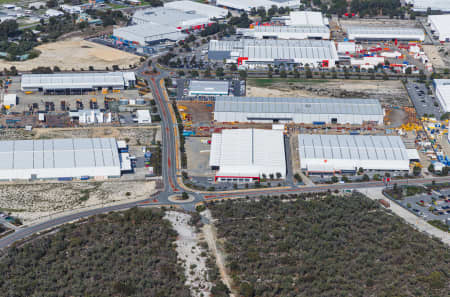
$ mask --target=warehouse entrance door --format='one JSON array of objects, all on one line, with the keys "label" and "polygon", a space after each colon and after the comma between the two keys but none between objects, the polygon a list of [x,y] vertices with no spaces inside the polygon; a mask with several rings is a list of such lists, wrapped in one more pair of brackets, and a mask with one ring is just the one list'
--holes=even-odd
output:
[{"label": "warehouse entrance door", "polygon": [[337,124],[338,120],[337,122],[337,118],[331,118],[331,123],[333,124]]}]

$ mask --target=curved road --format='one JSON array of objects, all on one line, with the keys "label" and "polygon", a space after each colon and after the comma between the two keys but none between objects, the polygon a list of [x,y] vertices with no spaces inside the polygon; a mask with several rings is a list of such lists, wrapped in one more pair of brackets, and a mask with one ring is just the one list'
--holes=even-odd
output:
[{"label": "curved road", "polygon": [[[159,205],[180,205],[187,210],[194,210],[197,203],[204,201],[248,196],[252,197],[264,195],[286,195],[306,192],[310,192],[347,189],[355,189],[384,186],[383,182],[370,182],[343,184],[321,185],[310,187],[302,187],[292,186],[283,188],[242,190],[236,191],[203,193],[185,190],[187,189],[179,185],[177,179],[177,167],[178,159],[177,154],[178,148],[177,144],[178,132],[176,125],[176,120],[171,110],[170,103],[164,91],[161,86],[161,81],[164,77],[168,77],[168,73],[161,70],[161,73],[151,76],[147,76],[143,73],[147,70],[145,66],[140,68],[138,72],[142,77],[146,77],[147,82],[153,93],[160,111],[161,117],[162,145],[162,175],[164,183],[164,190],[154,197],[140,201],[128,202],[122,204],[81,211],[55,218],[51,218],[47,221],[34,225],[21,228],[11,234],[0,239],[0,250],[31,235],[47,230],[72,221],[98,214],[127,209],[138,206]],[[395,182],[400,185],[405,184],[427,184],[433,181],[440,182],[450,182],[450,177],[439,177],[435,178],[428,178],[404,180],[396,180]],[[194,201],[186,203],[173,203],[168,200],[169,196],[182,191],[186,191],[194,197]]]}]

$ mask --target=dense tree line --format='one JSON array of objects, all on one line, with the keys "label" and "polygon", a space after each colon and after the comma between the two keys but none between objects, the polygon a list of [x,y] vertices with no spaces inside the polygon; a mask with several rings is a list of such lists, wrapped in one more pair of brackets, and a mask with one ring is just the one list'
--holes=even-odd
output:
[{"label": "dense tree line", "polygon": [[65,225],[55,234],[36,239],[20,247],[10,248],[0,262],[0,291],[2,296],[169,296],[190,296],[190,290],[184,285],[185,279],[183,269],[177,262],[177,255],[174,245],[177,234],[172,228],[169,221],[163,219],[164,212],[160,210],[140,209],[135,208],[121,213],[114,213],[92,217],[84,223]]},{"label": "dense tree line", "polygon": [[[313,0],[312,3],[315,7],[320,8],[322,12],[332,14],[344,15],[346,13],[353,14],[351,13],[357,14],[362,17],[367,15],[372,16],[383,15],[396,16],[400,16],[404,15],[404,11],[401,8],[401,4],[400,0],[354,0],[350,1],[344,0]],[[306,5],[307,5],[311,2],[307,2]]]},{"label": "dense tree line", "polygon": [[[19,30],[17,22],[14,20],[7,20],[0,23],[0,51],[8,53],[7,60],[16,60],[18,55],[19,56],[29,53],[31,59],[39,54],[39,53],[31,50],[38,44],[37,40],[36,35],[29,29],[22,31]],[[17,38],[18,40],[14,42],[10,42],[9,38]]]},{"label": "dense tree line", "polygon": [[313,194],[306,194],[292,201],[292,197],[283,197],[284,201],[275,198],[254,200],[216,202],[208,205],[217,220],[218,237],[225,240],[224,246],[227,256],[227,263],[236,288],[242,296],[323,296],[447,296],[450,283],[450,252],[440,241],[432,239],[409,226],[401,219],[385,211],[375,202],[359,194],[346,197],[327,196],[322,198]]},{"label": "dense tree line", "polygon": [[227,22],[231,25],[236,26],[240,28],[248,28],[252,22],[249,18],[247,13],[243,13],[238,17],[231,17],[229,21]]}]

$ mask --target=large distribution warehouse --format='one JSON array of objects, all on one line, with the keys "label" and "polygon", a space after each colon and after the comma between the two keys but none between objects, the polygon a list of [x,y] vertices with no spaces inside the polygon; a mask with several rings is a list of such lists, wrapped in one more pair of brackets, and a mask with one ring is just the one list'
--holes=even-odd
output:
[{"label": "large distribution warehouse", "polygon": [[432,15],[428,16],[428,22],[431,27],[431,30],[433,34],[434,35],[442,42],[446,42],[450,41],[450,14],[447,14],[443,15]]},{"label": "large distribution warehouse", "polygon": [[24,74],[21,78],[21,90],[25,92],[28,91],[37,91],[62,93],[69,93],[75,91],[83,92],[84,91],[96,90],[104,88],[121,90],[135,85],[136,78],[134,72],[119,72],[97,73],[88,72],[86,73],[65,73],[43,74]]},{"label": "large distribution warehouse", "polygon": [[328,98],[324,99],[310,98],[268,98],[236,97],[216,97],[214,113],[214,120],[218,122],[241,122],[284,123],[294,122],[295,123],[340,123],[361,124],[365,122],[371,122],[383,124],[384,112],[378,100],[374,99],[342,99]]},{"label": "large distribution warehouse", "polygon": [[273,17],[272,20],[283,23],[289,26],[328,26],[329,22],[328,18],[324,17],[321,12],[307,11],[290,11],[289,15],[285,16]]},{"label": "large distribution warehouse", "polygon": [[215,20],[224,18],[229,13],[226,9],[191,1],[176,1],[167,3],[162,7],[151,8],[136,10],[132,17],[132,26],[119,28],[115,28],[113,32],[113,37],[120,43],[133,47],[154,45],[162,42],[169,41],[173,42],[185,39],[191,31],[202,29]]},{"label": "large distribution warehouse", "polygon": [[422,12],[427,12],[429,8],[433,11],[435,11],[450,12],[450,1],[446,0],[406,0],[406,3],[412,5],[412,9],[415,11]]},{"label": "large distribution warehouse", "polygon": [[216,0],[216,6],[224,7],[240,11],[245,11],[249,12],[253,8],[257,8],[262,7],[268,10],[273,6],[282,7],[299,7],[299,1],[289,0]]},{"label": "large distribution warehouse", "polygon": [[300,26],[256,26],[252,29],[248,29],[240,30],[240,32],[243,36],[259,39],[330,39],[330,29],[326,26],[321,26],[304,25]]},{"label": "large distribution warehouse", "polygon": [[450,79],[434,79],[433,82],[435,89],[436,96],[444,112],[450,112]]},{"label": "large distribution warehouse", "polygon": [[330,41],[320,40],[270,40],[243,39],[238,41],[225,41],[211,40],[209,44],[209,50],[208,55],[209,59],[222,61],[224,59],[229,63],[236,63],[250,68],[265,67],[270,64],[299,65],[308,65],[314,67],[318,66],[325,67],[333,67],[338,59],[337,51],[334,43]]},{"label": "large distribution warehouse", "polygon": [[116,140],[112,138],[82,138],[78,139],[31,140],[0,141],[0,180],[29,179],[43,179],[72,178],[93,177],[97,178],[120,177],[121,173],[121,164]]},{"label": "large distribution warehouse", "polygon": [[407,151],[404,144],[399,136],[380,136],[358,135],[316,135],[298,134],[300,165],[301,169],[309,174],[314,173],[342,173],[349,172],[354,173],[360,168],[367,170],[400,171],[409,171],[409,160]]},{"label": "large distribution warehouse", "polygon": [[279,130],[243,129],[235,129],[231,130],[222,130],[222,134],[216,133],[212,134],[212,138],[210,158],[210,165],[213,169],[217,170],[215,180],[221,182],[248,182],[259,181],[264,174],[268,179],[272,174],[275,178],[278,174],[281,178],[285,178],[286,172],[286,164],[283,131]]},{"label": "large distribution warehouse", "polygon": [[374,27],[366,26],[347,26],[346,29],[348,39],[353,40],[397,40],[420,41],[424,41],[425,37],[425,34],[423,30],[419,28],[393,27],[373,26]]}]

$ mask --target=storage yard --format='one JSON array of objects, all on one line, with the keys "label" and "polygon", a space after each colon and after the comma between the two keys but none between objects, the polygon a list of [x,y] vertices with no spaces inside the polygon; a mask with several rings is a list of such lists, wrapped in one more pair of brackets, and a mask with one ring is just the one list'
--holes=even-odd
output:
[{"label": "storage yard", "polygon": [[345,98],[375,98],[379,99],[382,105],[403,106],[412,106],[407,93],[401,82],[397,81],[377,81],[355,80],[298,80],[298,83],[295,79],[290,80],[276,79],[249,79],[247,83],[247,96],[254,97],[316,97],[324,98],[328,97]]}]

